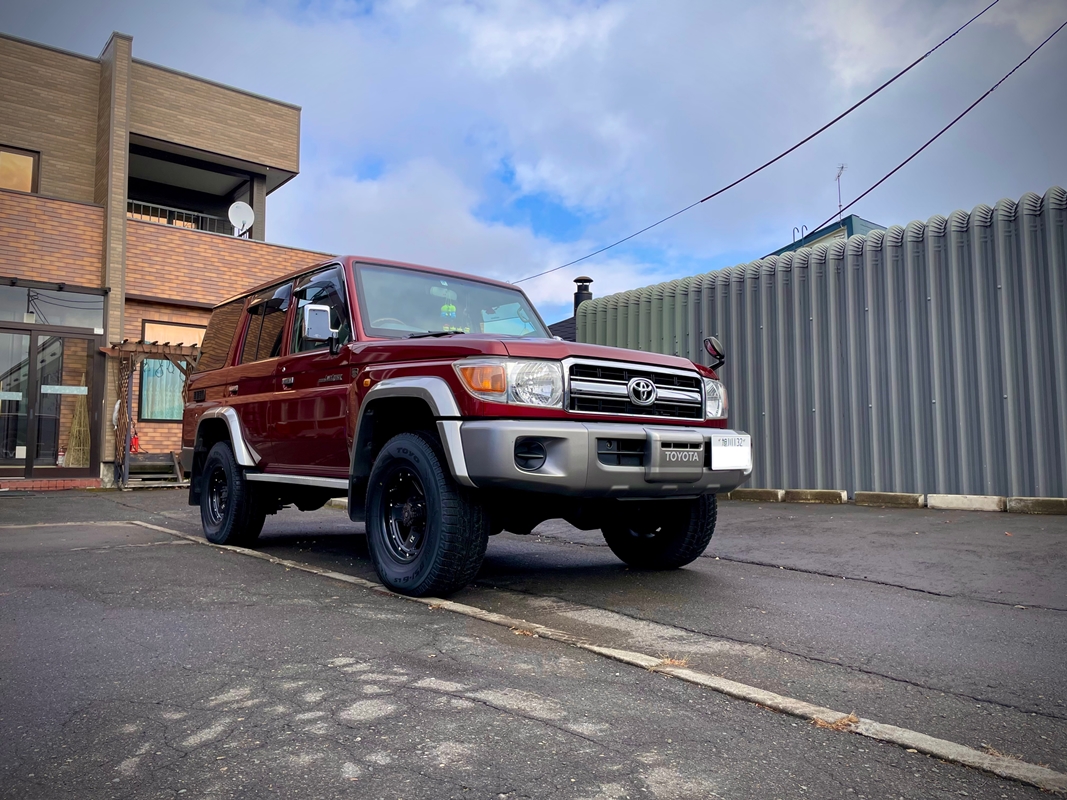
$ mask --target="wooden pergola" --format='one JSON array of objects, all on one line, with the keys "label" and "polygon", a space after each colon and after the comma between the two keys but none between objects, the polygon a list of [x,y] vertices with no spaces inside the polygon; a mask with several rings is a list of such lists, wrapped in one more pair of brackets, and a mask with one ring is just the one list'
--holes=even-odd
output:
[{"label": "wooden pergola", "polygon": [[138,364],[147,358],[166,360],[182,373],[187,382],[189,374],[198,360],[201,350],[197,345],[177,344],[125,340],[100,349],[106,355],[117,359],[118,395],[125,401],[120,403],[117,419],[115,447],[116,481],[125,489],[129,483],[130,453],[132,438],[133,373]]}]

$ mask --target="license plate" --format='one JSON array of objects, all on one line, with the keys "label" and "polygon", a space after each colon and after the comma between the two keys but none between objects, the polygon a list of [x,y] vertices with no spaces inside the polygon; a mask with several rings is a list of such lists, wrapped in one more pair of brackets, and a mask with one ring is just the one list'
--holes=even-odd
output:
[{"label": "license plate", "polygon": [[712,470],[718,471],[725,470],[750,470],[752,466],[751,441],[750,435],[731,431],[713,434],[711,438],[711,462]]}]

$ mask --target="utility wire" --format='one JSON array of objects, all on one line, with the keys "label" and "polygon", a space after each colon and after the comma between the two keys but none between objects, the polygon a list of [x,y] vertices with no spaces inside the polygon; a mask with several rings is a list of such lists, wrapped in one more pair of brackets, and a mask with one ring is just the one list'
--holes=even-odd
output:
[{"label": "utility wire", "polygon": [[1027,62],[1046,44],[1067,25],[1066,20],[1028,55],[1008,73],[972,103],[936,134],[892,170],[829,218],[817,226],[812,230],[818,230],[868,195],[921,153],[951,128],[985,99]]},{"label": "utility wire", "polygon": [[738,179],[703,198],[615,242],[577,259],[553,268],[516,280],[514,285],[569,267],[600,254],[640,235],[727,191],[779,161],[819,135],[850,114],[896,81],[936,51],[997,4],[1000,0],[992,0],[992,2],[932,48],[836,117],[785,151]]}]

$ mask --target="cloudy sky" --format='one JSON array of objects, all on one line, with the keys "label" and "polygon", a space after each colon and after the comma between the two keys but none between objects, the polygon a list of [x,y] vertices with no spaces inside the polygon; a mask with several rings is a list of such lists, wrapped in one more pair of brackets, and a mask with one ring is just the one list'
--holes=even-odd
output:
[{"label": "cloudy sky", "polygon": [[[114,29],[134,36],[134,56],[297,104],[303,107],[301,174],[268,199],[268,240],[307,248],[412,261],[514,280],[577,258],[707,195],[814,130],[982,9],[990,0],[734,0],[212,0],[163,4],[142,0],[0,0],[0,31],[96,56]],[[762,175],[621,247],[578,265],[522,284],[550,322],[569,315],[574,276],[589,274],[597,295],[749,261],[792,241],[793,226],[815,226],[837,210],[836,169],[845,162],[842,190],[846,202],[872,184],[988,88],[1067,18],[1065,0],[1001,0],[992,11],[860,111]],[[885,226],[1067,184],[1067,30],[922,156],[852,210]]]}]

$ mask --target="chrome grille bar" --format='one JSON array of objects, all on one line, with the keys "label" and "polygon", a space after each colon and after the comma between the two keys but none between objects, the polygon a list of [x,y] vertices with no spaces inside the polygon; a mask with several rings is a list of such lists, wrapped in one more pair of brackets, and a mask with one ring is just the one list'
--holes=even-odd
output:
[{"label": "chrome grille bar", "polygon": [[[619,362],[568,359],[565,363],[567,379],[567,409],[576,413],[589,413],[640,417],[644,418],[703,419],[704,413],[703,381],[699,373],[680,370]],[[637,377],[649,379],[656,387],[656,400],[650,406],[640,406],[632,402],[628,392],[629,381]]]}]

